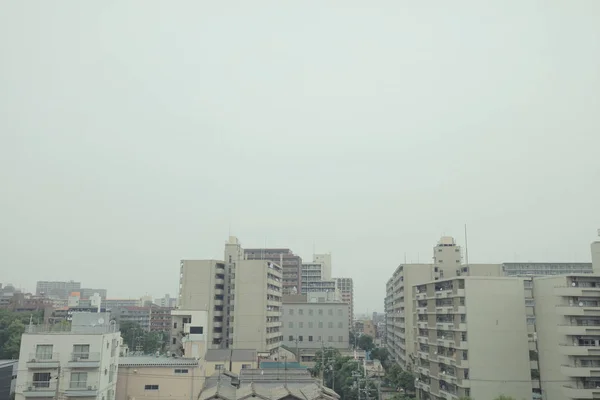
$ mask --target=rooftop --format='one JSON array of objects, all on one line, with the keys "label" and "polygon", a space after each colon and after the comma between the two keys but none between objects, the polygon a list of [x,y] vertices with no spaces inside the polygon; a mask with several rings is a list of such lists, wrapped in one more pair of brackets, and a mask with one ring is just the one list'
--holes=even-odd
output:
[{"label": "rooftop", "polygon": [[176,358],[160,356],[161,357],[151,356],[128,356],[119,358],[119,367],[142,367],[147,366],[156,367],[163,366],[167,367],[176,366],[198,366],[199,364],[198,359],[182,358]]}]

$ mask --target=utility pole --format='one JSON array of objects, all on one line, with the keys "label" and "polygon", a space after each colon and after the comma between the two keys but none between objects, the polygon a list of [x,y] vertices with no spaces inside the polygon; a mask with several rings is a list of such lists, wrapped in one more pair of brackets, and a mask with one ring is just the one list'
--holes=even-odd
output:
[{"label": "utility pole", "polygon": [[60,365],[58,366],[56,382],[55,399],[58,400],[59,400],[59,390],[61,371],[61,367]]}]

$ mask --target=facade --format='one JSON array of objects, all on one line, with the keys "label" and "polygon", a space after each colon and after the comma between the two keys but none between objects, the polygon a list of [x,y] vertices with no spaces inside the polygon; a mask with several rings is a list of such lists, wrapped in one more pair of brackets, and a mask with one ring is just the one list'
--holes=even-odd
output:
[{"label": "facade", "polygon": [[551,400],[578,399],[592,399],[600,396],[600,275],[574,274],[534,279],[534,292],[540,372],[545,395],[544,399]]},{"label": "facade", "polygon": [[[591,244],[591,254],[592,260],[593,270],[595,274],[600,274],[600,241],[596,241]],[[600,229],[599,231],[599,236],[600,234]]]},{"label": "facade", "polygon": [[258,369],[259,359],[257,351],[252,349],[208,349],[204,358],[204,366],[205,376],[210,376],[221,371],[227,371],[235,374],[239,374],[246,369]]},{"label": "facade", "polygon": [[155,399],[166,398],[177,400],[197,399],[204,383],[204,371],[198,360],[191,358],[179,358],[144,356],[135,356],[131,357],[121,357],[119,361],[118,376],[116,391],[116,400],[127,400],[151,398]]},{"label": "facade", "polygon": [[91,298],[94,294],[98,294],[102,299],[106,299],[107,297],[107,290],[105,289],[82,288],[81,288],[79,291],[82,299],[87,299]]},{"label": "facade", "polygon": [[328,281],[313,281],[305,283],[302,288],[302,294],[305,294],[317,292],[326,292],[330,291],[333,292],[337,290],[337,282],[334,280],[330,280]]},{"label": "facade", "polygon": [[57,297],[63,299],[67,299],[72,292],[76,292],[80,291],[81,286],[81,282],[69,281],[38,281],[36,285],[36,295],[44,295],[48,297]]},{"label": "facade", "polygon": [[267,260],[280,265],[283,269],[283,294],[290,294],[294,292],[301,293],[302,289],[302,281],[301,276],[302,264],[302,260],[300,256],[296,255],[289,249],[266,248],[264,249],[244,249],[244,258],[248,260]]},{"label": "facade", "polygon": [[342,301],[349,304],[349,316],[348,314],[349,322],[348,322],[351,327],[354,319],[354,299],[353,282],[352,278],[340,278],[333,278],[336,283],[336,287],[340,292],[342,296]]},{"label": "facade", "polygon": [[164,298],[160,298],[154,299],[154,304],[155,304],[161,307],[175,308],[177,305],[177,299],[170,296],[169,294],[165,294]]},{"label": "facade", "polygon": [[102,298],[102,307],[110,310],[111,309],[123,307],[138,307],[142,305],[139,299],[106,299]]},{"label": "facade", "polygon": [[[180,284],[177,313],[189,313],[195,311],[204,311],[206,315],[206,323],[202,327],[204,338],[208,347],[213,349],[224,348],[253,348],[260,352],[274,353],[281,343],[282,338],[280,317],[283,275],[283,269],[277,264],[267,260],[244,260],[244,252],[237,238],[231,236],[225,247],[225,262],[213,260],[182,260],[180,268]],[[181,340],[175,337],[176,347],[173,351],[179,347]]]},{"label": "facade", "polygon": [[282,321],[283,325],[283,343],[290,348],[305,349],[313,349],[325,347],[331,347],[341,349],[349,349],[349,328],[348,321],[349,307],[348,303],[326,301],[318,302],[307,302],[305,298],[292,301],[286,299],[283,305]]},{"label": "facade", "polygon": [[529,262],[525,263],[502,263],[502,273],[498,276],[546,276],[572,274],[589,274],[593,273],[592,263],[561,263],[539,262],[532,263]]},{"label": "facade", "polygon": [[414,306],[416,352],[414,366],[417,377],[416,384],[419,400],[438,400],[465,397],[477,399],[491,399],[503,394],[517,399],[531,398],[533,390],[527,317],[524,295],[525,291],[524,279],[516,278],[470,277],[457,277],[414,286],[412,298]]},{"label": "facade", "polygon": [[110,322],[110,315],[105,313],[81,313],[73,315],[73,321],[70,327],[61,331],[59,326],[31,325],[22,336],[19,361],[21,365],[17,378],[15,400],[35,398],[77,398],[113,400],[115,395],[119,357],[120,333],[117,326]]},{"label": "facade", "polygon": [[[326,280],[324,277],[323,264],[314,262],[310,263],[303,263],[301,267],[301,273],[302,287],[300,293],[305,294],[306,292],[307,285],[325,280]],[[330,278],[327,280],[331,280]]]},{"label": "facade", "polygon": [[138,324],[143,331],[150,331],[150,307],[119,307],[111,310],[111,317],[115,319],[119,324],[130,323]]},{"label": "facade", "polygon": [[320,264],[321,268],[322,280],[330,280],[332,276],[332,261],[331,252],[326,254],[315,254],[313,258],[313,263]]}]

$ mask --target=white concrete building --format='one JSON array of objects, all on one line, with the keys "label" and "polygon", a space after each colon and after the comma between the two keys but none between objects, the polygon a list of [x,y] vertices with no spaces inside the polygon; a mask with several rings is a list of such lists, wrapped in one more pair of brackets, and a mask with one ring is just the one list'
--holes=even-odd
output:
[{"label": "white concrete building", "polygon": [[502,394],[519,399],[532,399],[532,392],[530,350],[524,294],[524,279],[516,278],[470,277],[457,277],[414,286],[413,292],[416,352],[414,370],[417,374],[417,388],[419,400],[455,399],[462,396],[476,399],[492,399]]},{"label": "white concrete building", "polygon": [[119,357],[120,333],[117,326],[109,321],[109,313],[75,313],[69,330],[60,330],[55,326],[35,325],[29,326],[21,341],[20,356],[20,369],[17,377],[16,400],[35,398],[40,399],[77,399],[81,398],[103,400],[113,400],[115,396]]}]

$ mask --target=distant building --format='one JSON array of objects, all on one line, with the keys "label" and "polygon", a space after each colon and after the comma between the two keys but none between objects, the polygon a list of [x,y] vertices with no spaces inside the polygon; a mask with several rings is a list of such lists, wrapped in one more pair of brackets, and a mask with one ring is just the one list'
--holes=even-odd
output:
[{"label": "distant building", "polygon": [[298,293],[301,293],[302,289],[302,281],[301,277],[302,263],[302,258],[299,256],[294,254],[290,249],[284,248],[257,248],[253,249],[244,249],[244,257],[248,260],[266,260],[271,261],[279,265],[283,268],[283,294],[291,294],[294,290]]},{"label": "distant building", "polygon": [[349,306],[349,326],[353,326],[352,325],[354,318],[354,302],[353,279],[351,278],[333,278],[336,282],[336,287],[341,293],[342,297],[342,301],[346,302]]},{"label": "distant building", "polygon": [[348,319],[349,307],[347,303],[330,301],[325,300],[320,302],[316,301],[308,302],[306,296],[302,295],[284,297],[282,317],[283,329],[283,343],[290,348],[307,349],[330,347],[341,349],[348,349],[349,332]]},{"label": "distant building", "polygon": [[120,333],[117,326],[110,322],[110,316],[105,313],[81,313],[73,315],[73,321],[70,327],[41,325],[28,326],[22,337],[19,360],[21,366],[17,377],[16,400],[23,400],[33,398],[89,398],[111,400],[115,399],[115,394],[119,356]]},{"label": "distant building", "polygon": [[107,297],[107,290],[105,289],[104,289],[83,288],[79,290],[81,298],[84,299],[88,299],[92,297],[93,295],[97,293],[102,299],[106,299]]},{"label": "distant building", "polygon": [[139,307],[143,305],[140,303],[140,299],[103,299],[102,302],[102,307],[105,307],[106,309],[110,309],[122,307]]},{"label": "distant building", "polygon": [[38,281],[36,285],[36,295],[43,295],[49,297],[55,297],[63,299],[67,299],[69,295],[73,292],[79,292],[81,288],[81,283],[73,281]]},{"label": "distant building", "polygon": [[160,298],[154,299],[154,304],[155,304],[161,307],[174,308],[177,306],[177,298],[173,297],[172,298],[169,294],[165,294],[164,298]]}]

